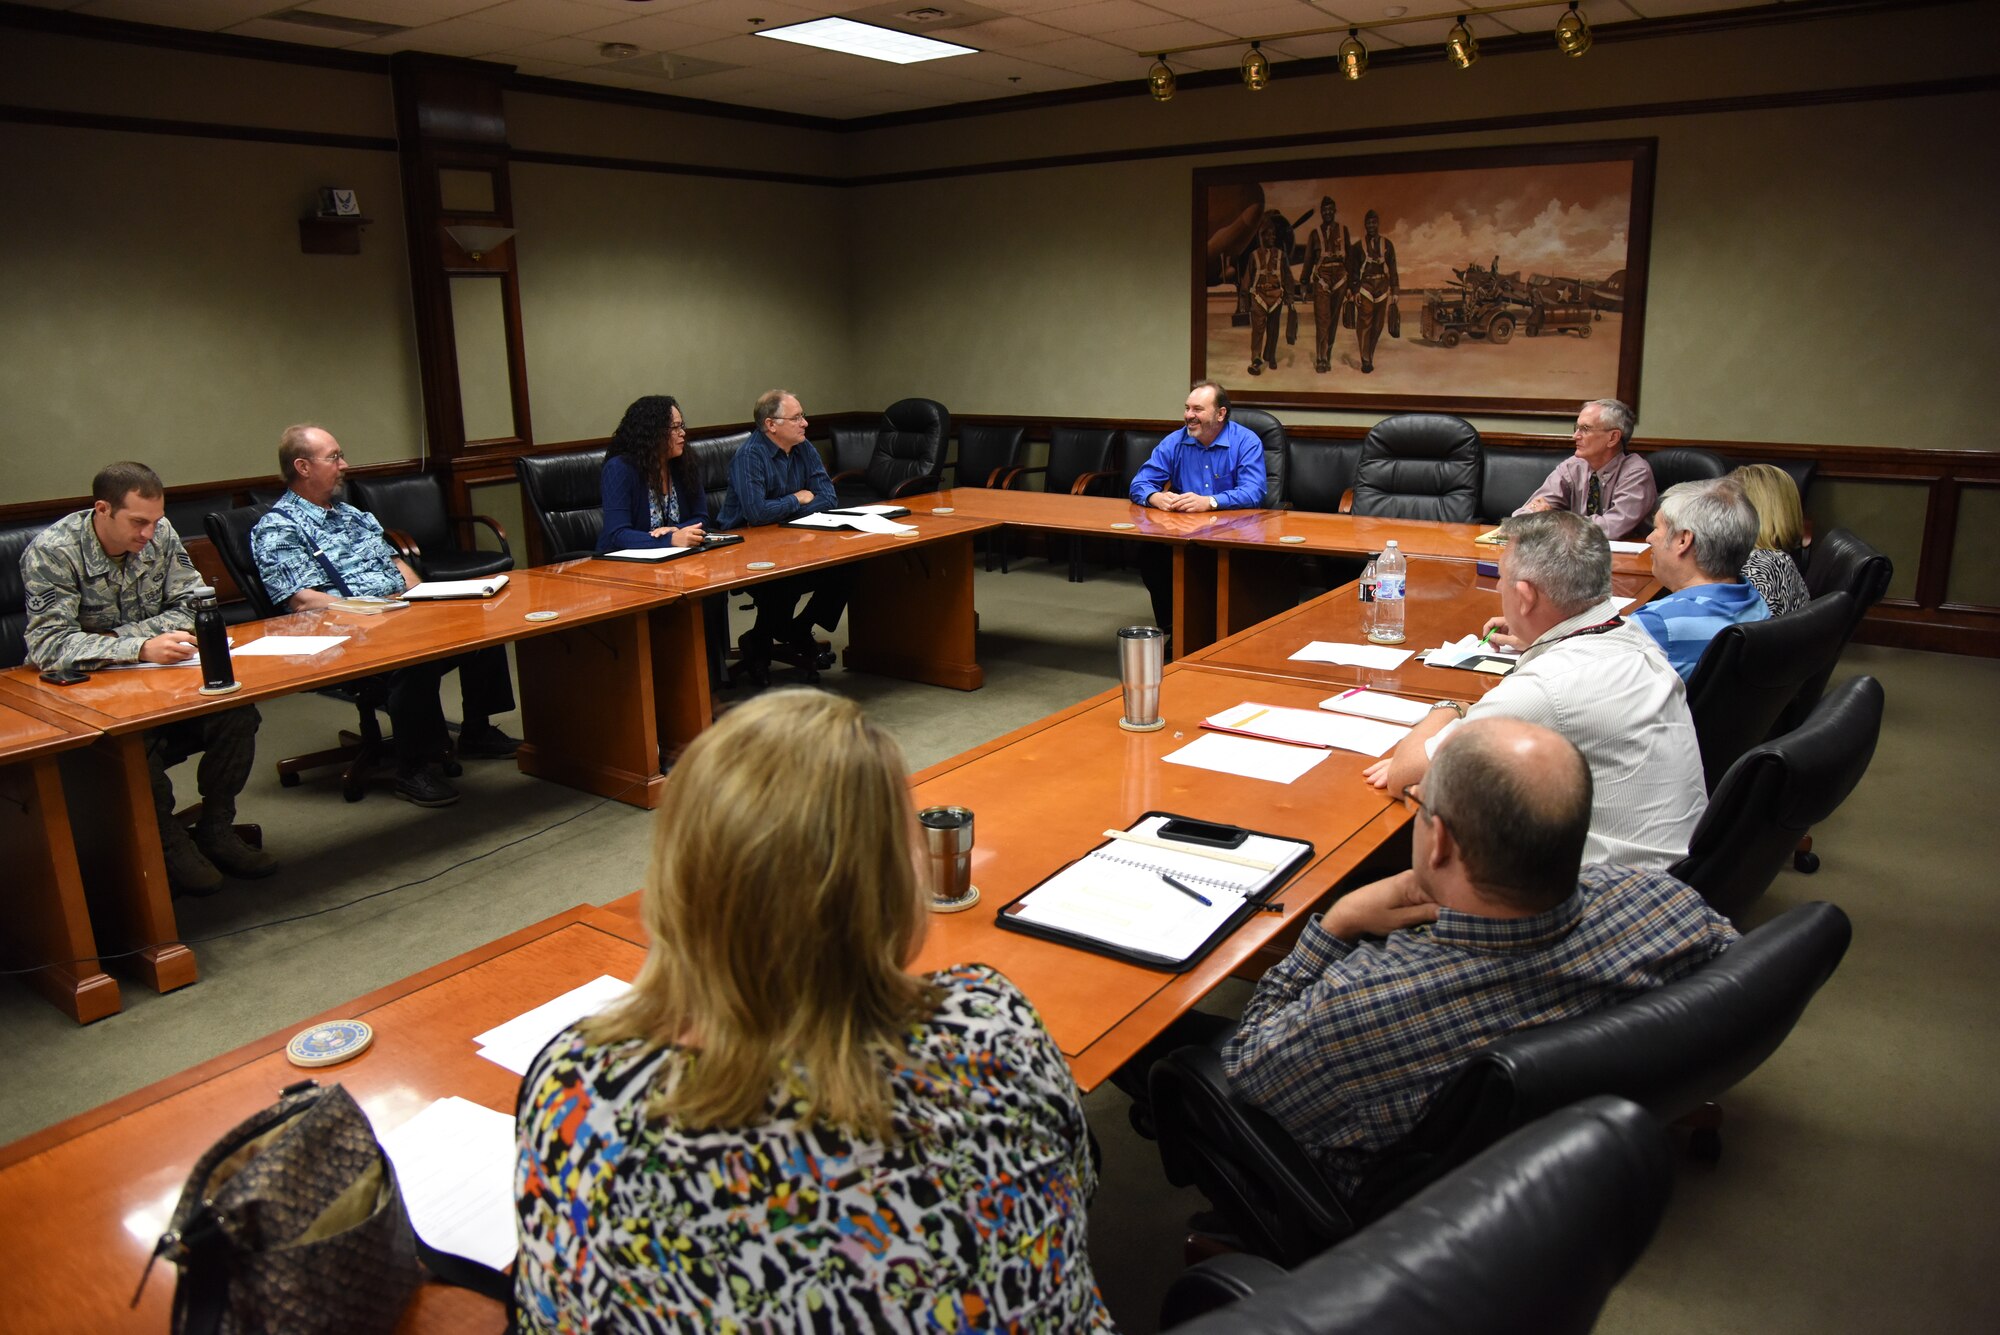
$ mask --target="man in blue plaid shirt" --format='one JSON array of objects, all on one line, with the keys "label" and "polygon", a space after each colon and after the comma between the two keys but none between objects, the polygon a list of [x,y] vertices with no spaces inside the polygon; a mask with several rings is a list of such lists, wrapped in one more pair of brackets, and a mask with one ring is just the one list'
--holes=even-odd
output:
[{"label": "man in blue plaid shirt", "polygon": [[1476,1049],[1508,1032],[1570,1018],[1623,1001],[1690,972],[1725,948],[1738,934],[1690,887],[1662,873],[1608,864],[1579,866],[1591,813],[1591,778],[1581,753],[1557,732],[1517,720],[1498,718],[1462,724],[1440,747],[1423,779],[1402,793],[1414,813],[1412,869],[1353,891],[1308,924],[1293,951],[1263,977],[1221,1057],[1235,1091],[1273,1115],[1310,1152],[1343,1195],[1358,1185],[1373,1157],[1409,1134],[1437,1089]]}]

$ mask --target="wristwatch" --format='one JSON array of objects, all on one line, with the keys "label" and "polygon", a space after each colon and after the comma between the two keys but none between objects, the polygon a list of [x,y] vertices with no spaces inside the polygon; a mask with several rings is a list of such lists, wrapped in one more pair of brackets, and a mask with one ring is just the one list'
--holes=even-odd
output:
[{"label": "wristwatch", "polygon": [[1454,700],[1440,700],[1433,702],[1430,706],[1430,711],[1446,708],[1453,710],[1460,720],[1466,717],[1468,707],[1465,702]]}]

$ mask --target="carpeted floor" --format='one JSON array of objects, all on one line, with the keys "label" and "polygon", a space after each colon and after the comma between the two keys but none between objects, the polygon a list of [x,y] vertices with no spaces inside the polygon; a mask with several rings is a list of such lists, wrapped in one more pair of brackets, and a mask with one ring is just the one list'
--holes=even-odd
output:
[{"label": "carpeted floor", "polygon": [[[1855,920],[1855,945],[1783,1049],[1727,1099],[1723,1158],[1714,1165],[1683,1159],[1671,1212],[1650,1251],[1613,1298],[1599,1329],[1617,1334],[2000,1329],[2000,1292],[1989,1280],[2000,1250],[1991,1221],[2000,1154],[1978,1128],[1999,1097],[1999,912],[1993,904],[1994,802],[1981,794],[2000,715],[2000,662],[1856,647],[1836,675],[1870,672],[1888,688],[1888,722],[1870,774],[1846,807],[1815,836],[1825,864],[1813,878],[1785,872],[1755,918],[1819,897],[1839,903]],[[200,941],[201,983],[163,997],[125,981],[125,1012],[80,1030],[17,982],[0,988],[0,1141],[9,1140],[578,903],[608,901],[635,890],[644,864],[647,814],[522,777],[504,762],[469,764],[458,807],[427,812],[378,794],[350,806],[328,780],[282,791],[263,762],[242,806],[286,865],[279,877],[180,905],[183,934]],[[1134,576],[1092,569],[1082,585],[1033,558],[978,579],[984,689],[966,694],[835,672],[824,684],[862,701],[900,737],[918,768],[1100,691],[1115,681],[1115,627],[1146,618],[1146,598]],[[1151,1331],[1160,1296],[1179,1266],[1183,1220],[1202,1203],[1163,1184],[1153,1147],[1128,1131],[1122,1096],[1107,1086],[1087,1099],[1106,1169],[1091,1215],[1092,1258],[1108,1302],[1123,1329]],[[265,705],[259,755],[266,760],[316,747],[344,721],[341,707],[314,697]],[[1240,1006],[1248,986],[1230,985],[1208,1002],[1218,1012]]]}]

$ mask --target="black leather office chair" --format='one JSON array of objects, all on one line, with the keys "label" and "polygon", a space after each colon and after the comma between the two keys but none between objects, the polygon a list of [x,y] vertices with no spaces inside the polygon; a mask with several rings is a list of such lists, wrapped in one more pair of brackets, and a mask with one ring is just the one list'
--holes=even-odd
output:
[{"label": "black leather office chair", "polygon": [[1669,447],[1645,453],[1645,457],[1653,473],[1658,491],[1664,493],[1670,486],[1687,481],[1718,479],[1727,475],[1733,469],[1728,460],[1710,451],[1689,447]]},{"label": "black leather office chair", "polygon": [[1003,488],[1011,471],[1023,466],[1026,455],[1026,428],[1021,426],[986,426],[962,425],[957,430],[958,446],[957,456],[952,465],[954,487]]},{"label": "black leather office chair", "polygon": [[1361,457],[1361,442],[1348,440],[1321,440],[1291,439],[1288,448],[1285,501],[1287,508],[1320,513],[1337,513],[1343,509],[1343,499],[1355,486],[1355,474]]},{"label": "black leather office chair", "polygon": [[1511,516],[1539,489],[1562,460],[1570,456],[1572,451],[1526,447],[1488,447],[1482,450],[1481,475],[1477,512],[1479,521],[1496,524]]},{"label": "black leather office chair", "polygon": [[881,428],[880,421],[863,424],[834,426],[829,429],[829,456],[827,461],[835,475],[864,473],[874,455]]},{"label": "black leather office chair", "polygon": [[720,516],[730,485],[730,470],[737,453],[748,440],[750,432],[746,430],[727,435],[688,441],[687,449],[693,460],[697,476],[704,490],[709,514],[712,520]]},{"label": "black leather office chair", "polygon": [[[1815,601],[1837,590],[1851,596],[1850,621],[1842,645],[1850,640],[1868,611],[1883,597],[1893,575],[1893,561],[1847,529],[1837,528],[1812,543],[1804,570],[1806,584]],[[1832,665],[1806,680],[1797,699],[1780,720],[1778,731],[1787,731],[1799,725],[1824,693],[1832,672]]]},{"label": "black leather office chair", "polygon": [[[363,677],[321,688],[314,692],[357,708],[357,731],[340,731],[337,747],[280,760],[277,765],[281,786],[298,787],[303,772],[334,765],[342,766],[342,793],[347,802],[360,801],[370,785],[393,786],[395,775],[391,739],[383,734],[377,712],[385,706],[388,692],[384,677]],[[250,505],[207,514],[203,525],[230,575],[259,619],[281,614],[285,610],[273,604],[258,573],[250,542],[251,531],[268,506]],[[456,776],[461,771],[455,759],[444,757],[445,773]]]},{"label": "black leather office chair", "polygon": [[1118,478],[1115,494],[1129,498],[1132,484],[1141,468],[1145,466],[1160,445],[1173,432],[1152,430],[1128,429],[1118,433],[1115,454],[1118,461]]},{"label": "black leather office chair", "polygon": [[[443,479],[435,473],[375,477],[351,476],[345,485],[349,502],[375,516],[387,533],[407,538],[407,545],[391,537],[392,544],[425,581],[481,578],[513,569],[514,562],[504,530],[491,516],[448,514]],[[484,524],[499,544],[499,551],[480,550],[476,545],[474,525]]]},{"label": "black leather office chair", "polygon": [[539,563],[549,564],[593,555],[603,527],[601,476],[607,450],[598,448],[548,454],[519,456],[515,462],[526,510],[540,538]]},{"label": "black leather office chair", "polygon": [[925,398],[905,398],[888,406],[876,431],[872,451],[866,465],[860,470],[841,469],[832,476],[837,498],[844,504],[866,504],[898,499],[938,489],[951,427],[950,413],[943,404]]},{"label": "black leather office chair", "polygon": [[[1349,1199],[1338,1198],[1309,1156],[1270,1116],[1233,1095],[1216,1049],[1203,1044],[1178,1050],[1154,1065],[1148,1082],[1163,1166],[1170,1183],[1199,1187],[1247,1249],[1290,1269],[1325,1249],[1516,1129],[1580,1099],[1609,1093],[1638,1102],[1665,1122],[1699,1110],[1719,1124],[1719,1114],[1704,1106],[1752,1072],[1777,1048],[1843,955],[1852,932],[1845,914],[1828,903],[1803,904],[1756,929],[1693,973],[1619,1005],[1502,1037],[1476,1051],[1432,1099],[1422,1119],[1405,1140],[1382,1155]],[[1697,1151],[1719,1154],[1719,1134],[1712,1124],[1697,1132]]]},{"label": "black leather office chair", "polygon": [[[1009,476],[1008,487],[1019,490],[1027,477],[1040,474],[1043,479],[1043,490],[1049,494],[1111,495],[1119,477],[1112,458],[1116,430],[1060,426],[1052,428],[1048,461],[1043,465],[1019,469]],[[1074,536],[1067,539],[1070,582],[1082,581],[1082,537]]]},{"label": "black leather office chair", "polygon": [[16,667],[26,662],[25,626],[27,618],[25,585],[21,569],[21,558],[26,549],[48,525],[47,520],[31,520],[0,525],[0,669]]},{"label": "black leather office chair", "polygon": [[1809,679],[1829,673],[1840,655],[1852,622],[1850,597],[1836,591],[1787,616],[1725,627],[1708,644],[1688,681],[1687,699],[1701,751],[1706,783],[1711,792],[1737,758],[1767,737]]},{"label": "black leather office chair", "polygon": [[1248,429],[1258,436],[1263,445],[1267,475],[1266,497],[1261,508],[1282,509],[1285,492],[1285,474],[1290,441],[1283,425],[1269,412],[1254,408],[1231,408],[1230,420]]},{"label": "black leather office chair", "polygon": [[1434,413],[1407,413],[1389,417],[1372,428],[1363,442],[1355,475],[1352,514],[1430,521],[1470,522],[1476,518],[1481,472],[1481,442],[1477,431],[1461,417]]},{"label": "black leather office chair", "polygon": [[1884,703],[1884,690],[1874,678],[1863,676],[1849,680],[1822,699],[1801,727],[1746,751],[1716,783],[1709,805],[1691,838],[1689,852],[1669,870],[1695,888],[1720,912],[1737,919],[1760,898],[1789,859],[1803,872],[1817,865],[1813,853],[1800,850],[1802,836],[1837,810],[1865,774],[1877,743]]},{"label": "black leather office chair", "polygon": [[1582,1335],[1591,1330],[1612,1288],[1630,1270],[1654,1236],[1671,1194],[1673,1167],[1667,1137],[1645,1109],[1623,1098],[1597,1097],[1563,1108],[1514,1132],[1352,1237],[1289,1272],[1260,1257],[1238,1254],[1209,1258],[1177,1278],[1165,1297],[1160,1326],[1193,1335],[1444,1335]]}]

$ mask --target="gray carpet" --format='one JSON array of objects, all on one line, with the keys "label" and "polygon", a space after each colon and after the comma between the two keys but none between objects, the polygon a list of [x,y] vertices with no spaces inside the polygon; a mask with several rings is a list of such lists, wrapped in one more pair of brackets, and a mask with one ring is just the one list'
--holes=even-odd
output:
[{"label": "gray carpet", "polygon": [[[1979,797],[2000,707],[2000,662],[1855,647],[1838,675],[1868,671],[1888,687],[1888,724],[1871,772],[1846,808],[1815,835],[1825,866],[1813,878],[1785,872],[1756,916],[1820,897],[1841,904],[1856,923],[1851,953],[1777,1056],[1727,1099],[1722,1161],[1682,1161],[1673,1207],[1650,1252],[1613,1298],[1599,1329],[1636,1335],[1674,1331],[1809,1332],[2000,1328],[1991,1204],[2000,1156],[1979,1129],[1996,1100],[1996,913],[1992,903],[1993,801]],[[426,812],[378,794],[350,806],[327,778],[282,791],[264,763],[242,805],[286,864],[278,878],[179,906],[184,935],[200,939],[201,983],[165,997],[125,982],[125,1012],[80,1030],[18,983],[0,989],[7,1080],[0,1087],[0,1141],[12,1139],[585,900],[604,902],[636,890],[646,854],[647,814],[522,777],[504,762],[469,764],[458,807]],[[1114,629],[1148,614],[1136,577],[1094,569],[1081,585],[1031,558],[1009,573],[978,576],[984,689],[961,693],[833,672],[824,684],[862,701],[900,737],[913,767],[930,764],[1104,689],[1115,679]],[[1091,1218],[1092,1259],[1111,1309],[1126,1330],[1151,1331],[1161,1294],[1179,1266],[1183,1222],[1200,1199],[1164,1186],[1153,1147],[1128,1131],[1122,1095],[1106,1086],[1087,1100],[1106,1166]],[[345,721],[343,708],[314,697],[265,705],[259,755],[269,759],[315,747]],[[1240,1005],[1248,987],[1231,984],[1208,1003],[1220,1012]]]}]

